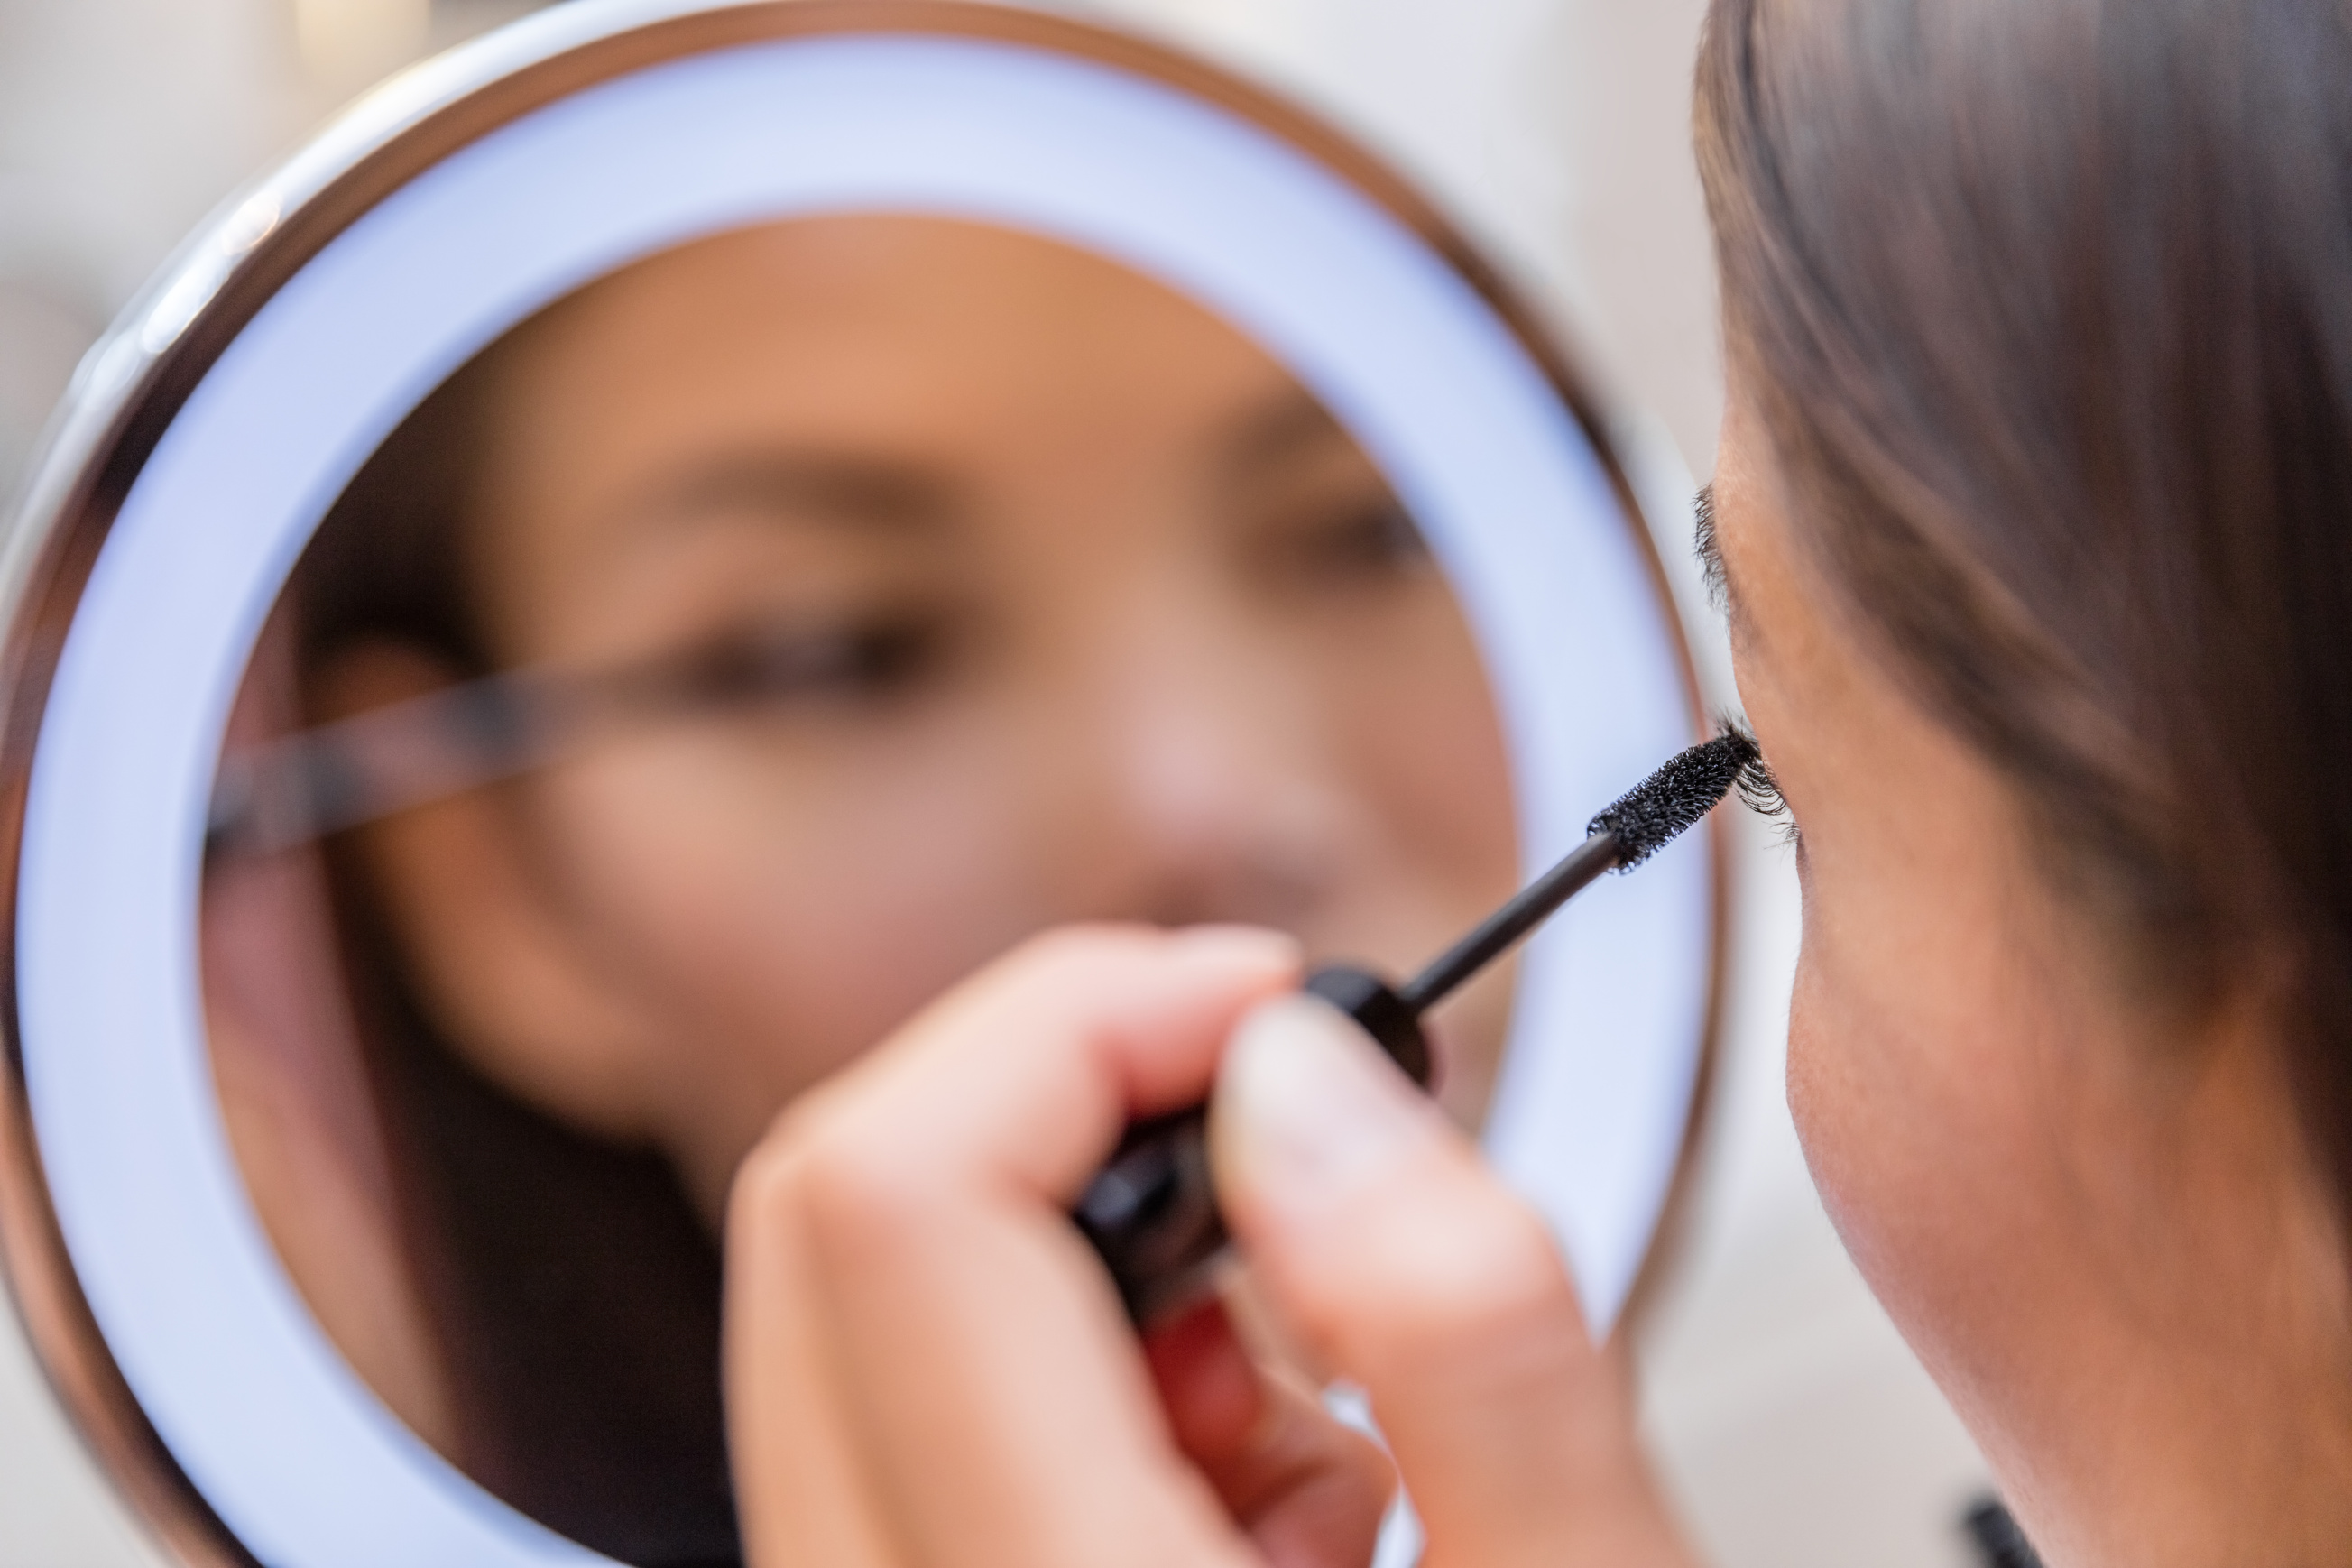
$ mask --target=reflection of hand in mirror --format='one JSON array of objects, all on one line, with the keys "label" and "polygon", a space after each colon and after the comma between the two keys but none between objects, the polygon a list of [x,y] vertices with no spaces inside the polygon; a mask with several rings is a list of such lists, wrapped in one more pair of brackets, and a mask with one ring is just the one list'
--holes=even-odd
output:
[{"label": "reflection of hand in mirror", "polygon": [[[626,1405],[640,1442],[678,1447],[715,1413],[677,1407],[651,1373],[618,1394],[595,1321],[618,1316],[691,1360],[715,1341],[715,1262],[646,1265],[709,1245],[736,1166],[781,1107],[887,1034],[942,988],[1034,930],[1072,921],[1244,921],[1295,932],[1313,954],[1401,965],[1435,950],[1512,889],[1517,863],[1500,731],[1466,622],[1388,486],[1328,415],[1258,348],[1192,305],[1121,268],[1034,239],[934,220],[845,218],[784,225],[701,243],[624,271],[544,312],[464,370],[393,437],[331,516],[287,599],[311,724],[493,679],[585,689],[711,649],[758,644],[789,677],[636,713],[611,742],[551,749],[551,764],[422,803],[330,842],[339,924],[400,1198],[374,1228],[316,1225],[263,1174],[250,1114],[237,1146],[274,1240],[347,1353],[354,1331],[309,1284],[372,1248],[409,1280],[412,1352],[362,1370],[413,1423],[451,1408],[434,1440],[526,1509],[612,1550],[624,1537],[534,1490],[551,1422],[585,1430]],[[1467,1122],[1482,1110],[1503,1034],[1508,979],[1497,976],[1435,1019],[1447,1106]],[[600,1416],[558,1419],[540,1385],[567,1378],[598,1392]]]}]

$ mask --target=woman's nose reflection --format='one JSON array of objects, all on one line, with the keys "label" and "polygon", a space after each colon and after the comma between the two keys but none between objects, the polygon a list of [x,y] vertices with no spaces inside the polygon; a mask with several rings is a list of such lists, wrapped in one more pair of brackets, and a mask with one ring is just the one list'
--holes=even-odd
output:
[{"label": "woman's nose reflection", "polygon": [[[215,855],[206,876],[205,975],[217,1080],[256,1207],[322,1325],[395,1413],[492,1490],[586,1544],[642,1563],[725,1561],[733,1550],[717,1405],[715,1229],[735,1165],[778,1110],[967,972],[1035,930],[1073,920],[1261,922],[1297,932],[1312,952],[1405,966],[1439,947],[1509,890],[1517,872],[1506,757],[1484,673],[1456,602],[1384,479],[1327,413],[1260,348],[1166,288],[1045,240],[935,219],[848,217],[790,222],[709,239],[640,262],[547,309],[462,369],[393,436],[337,504],[298,570],[240,696],[229,750],[476,682],[610,680],[704,648],[760,647],[718,696],[650,706],[532,766],[269,855]],[[1482,1111],[1508,1006],[1502,979],[1438,1019],[1449,1106],[1466,1121]]]}]

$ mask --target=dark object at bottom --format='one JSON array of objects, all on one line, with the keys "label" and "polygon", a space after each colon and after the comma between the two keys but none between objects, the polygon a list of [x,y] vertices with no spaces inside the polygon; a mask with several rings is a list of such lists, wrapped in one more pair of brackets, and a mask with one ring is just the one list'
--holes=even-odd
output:
[{"label": "dark object at bottom", "polygon": [[2042,1563],[2011,1514],[1997,1498],[1988,1496],[1970,1506],[1961,1520],[1962,1528],[1975,1547],[1982,1568],[2042,1568]]},{"label": "dark object at bottom", "polygon": [[[1198,1107],[1136,1123],[1073,1210],[1076,1222],[1104,1260],[1132,1321],[1145,1327],[1200,1294],[1229,1239],[1211,1184],[1205,1146],[1205,1109]],[[1416,1083],[1428,1086],[1431,1055],[1414,1012],[1387,983],[1363,970],[1337,966],[1317,971],[1304,988],[1353,1017]]]}]

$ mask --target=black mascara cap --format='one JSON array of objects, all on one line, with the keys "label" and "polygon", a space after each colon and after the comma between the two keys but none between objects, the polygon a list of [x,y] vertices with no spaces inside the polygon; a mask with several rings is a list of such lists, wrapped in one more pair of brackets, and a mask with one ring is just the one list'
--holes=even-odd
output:
[{"label": "black mascara cap", "polygon": [[1384,981],[1363,969],[1335,964],[1316,971],[1302,989],[1339,1008],[1369,1033],[1405,1074],[1423,1088],[1429,1088],[1433,1059],[1415,1011]]}]

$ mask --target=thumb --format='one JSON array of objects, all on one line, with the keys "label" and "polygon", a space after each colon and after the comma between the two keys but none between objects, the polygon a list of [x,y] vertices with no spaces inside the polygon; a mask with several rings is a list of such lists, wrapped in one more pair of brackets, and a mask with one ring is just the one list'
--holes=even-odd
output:
[{"label": "thumb", "polygon": [[1210,1121],[1212,1159],[1225,1214],[1276,1310],[1315,1359],[1364,1388],[1430,1537],[1429,1563],[1678,1563],[1682,1552],[1640,1454],[1630,1389],[1621,1363],[1593,1347],[1564,1263],[1542,1221],[1493,1175],[1472,1146],[1345,1016],[1314,997],[1290,996],[1259,1005],[1237,1029],[1222,1065]]}]

